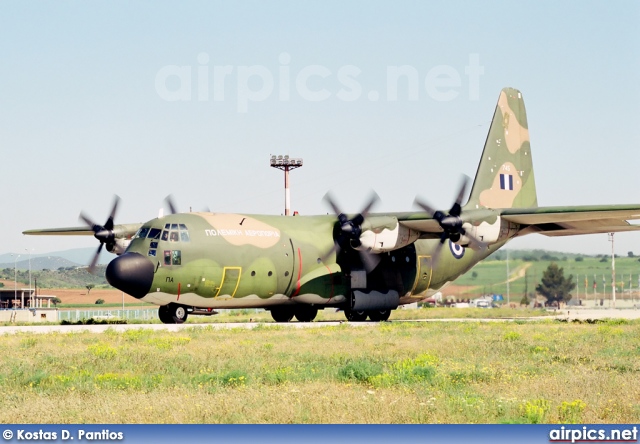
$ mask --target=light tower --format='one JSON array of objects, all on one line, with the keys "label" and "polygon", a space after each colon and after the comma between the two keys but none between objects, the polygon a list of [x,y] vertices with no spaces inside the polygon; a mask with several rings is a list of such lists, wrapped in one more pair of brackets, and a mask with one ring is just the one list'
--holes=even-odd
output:
[{"label": "light tower", "polygon": [[608,234],[610,243],[611,241],[612,249],[611,257],[612,263],[612,305],[614,309],[616,305],[616,285],[615,264],[615,260],[614,237],[614,233],[613,232]]},{"label": "light tower", "polygon": [[303,166],[303,162],[302,158],[291,158],[287,155],[284,156],[280,155],[272,155],[270,159],[270,166],[284,171],[285,175],[285,216],[290,216],[290,199],[289,176],[289,171]]}]

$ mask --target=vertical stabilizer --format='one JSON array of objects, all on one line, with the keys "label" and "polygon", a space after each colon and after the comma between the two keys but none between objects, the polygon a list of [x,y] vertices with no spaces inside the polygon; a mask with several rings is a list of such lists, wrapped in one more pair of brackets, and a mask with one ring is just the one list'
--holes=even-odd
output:
[{"label": "vertical stabilizer", "polygon": [[512,88],[504,88],[500,94],[471,192],[466,208],[526,208],[537,207],[537,199],[529,136],[528,125],[524,103],[521,92]]}]

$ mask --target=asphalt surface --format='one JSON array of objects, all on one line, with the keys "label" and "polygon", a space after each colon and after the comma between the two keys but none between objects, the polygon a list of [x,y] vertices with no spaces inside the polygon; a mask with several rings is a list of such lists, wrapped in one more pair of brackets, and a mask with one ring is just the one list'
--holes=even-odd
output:
[{"label": "asphalt surface", "polygon": [[[265,326],[276,325],[291,328],[316,328],[340,325],[348,321],[321,321],[306,323],[295,322],[285,323],[267,323],[249,322],[245,323],[163,324],[124,324],[84,325],[43,325],[21,326],[6,326],[0,327],[0,334],[33,333],[79,333],[83,332],[102,333],[108,330],[119,332],[138,329],[145,329],[176,332],[186,329],[195,328],[226,329],[252,329],[261,325]],[[502,318],[498,319],[486,318],[473,319],[469,318],[434,319],[414,320],[394,320],[388,321],[393,323],[406,322],[503,322],[524,321],[534,321],[546,319],[580,320],[593,319],[640,319],[640,309],[585,309],[577,308],[558,310],[554,316],[519,318]],[[350,322],[349,325],[356,327],[369,327],[379,324],[372,322]]]}]

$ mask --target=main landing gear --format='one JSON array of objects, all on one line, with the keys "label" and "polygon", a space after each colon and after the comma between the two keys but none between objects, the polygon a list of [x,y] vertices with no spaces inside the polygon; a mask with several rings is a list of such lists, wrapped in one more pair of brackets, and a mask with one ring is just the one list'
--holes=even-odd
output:
[{"label": "main landing gear", "polygon": [[311,305],[299,305],[297,306],[283,306],[270,309],[272,317],[276,322],[288,322],[292,320],[294,316],[300,322],[312,322],[317,315],[318,309]]},{"label": "main landing gear", "polygon": [[[275,307],[270,309],[272,317],[277,322],[290,322],[294,317],[300,322],[312,322],[315,318],[318,311],[316,307],[309,305],[300,305],[296,306],[285,306]],[[391,309],[381,310],[363,310],[361,311],[348,309],[344,311],[347,320],[353,322],[362,322],[368,319],[374,322],[388,321],[391,313]]]},{"label": "main landing gear", "polygon": [[366,321],[367,317],[372,321],[375,322],[387,321],[389,318],[392,311],[388,309],[384,310],[364,310],[360,311],[348,309],[344,311],[346,317],[348,321],[355,322],[361,322]]},{"label": "main landing gear", "polygon": [[158,313],[160,321],[166,324],[180,324],[185,322],[188,316],[187,307],[181,305],[170,303],[170,304],[159,307]]}]

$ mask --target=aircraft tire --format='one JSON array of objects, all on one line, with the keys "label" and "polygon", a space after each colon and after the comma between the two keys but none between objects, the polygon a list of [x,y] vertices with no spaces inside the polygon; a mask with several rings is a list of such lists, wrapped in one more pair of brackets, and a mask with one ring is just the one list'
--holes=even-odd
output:
[{"label": "aircraft tire", "polygon": [[294,315],[294,310],[290,307],[279,307],[270,309],[272,318],[277,322],[287,322],[291,321]]},{"label": "aircraft tire", "polygon": [[365,311],[361,311],[351,310],[349,309],[344,311],[346,317],[348,321],[355,322],[361,322],[366,321],[368,314],[369,313]]},{"label": "aircraft tire", "polygon": [[386,309],[388,310],[373,310],[368,312],[368,316],[370,320],[376,322],[386,321],[390,318],[391,310]]},{"label": "aircraft tire", "polygon": [[310,306],[306,306],[302,306],[296,307],[294,314],[296,318],[299,322],[312,322],[315,318],[317,316],[318,310],[316,307]]},{"label": "aircraft tire", "polygon": [[180,305],[174,304],[167,304],[169,305],[159,306],[158,313],[160,321],[166,324],[178,324],[183,323],[186,321],[188,314],[186,307]]},{"label": "aircraft tire", "polygon": [[163,305],[165,306],[160,306],[158,309],[158,315],[161,322],[165,324],[171,324],[175,323],[169,311],[169,306],[167,305]]},{"label": "aircraft tire", "polygon": [[188,315],[187,308],[183,306],[179,305],[168,304],[171,306],[171,310],[172,316],[174,320],[174,323],[179,324],[184,323],[187,319]]}]

